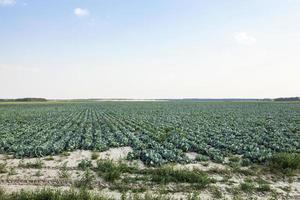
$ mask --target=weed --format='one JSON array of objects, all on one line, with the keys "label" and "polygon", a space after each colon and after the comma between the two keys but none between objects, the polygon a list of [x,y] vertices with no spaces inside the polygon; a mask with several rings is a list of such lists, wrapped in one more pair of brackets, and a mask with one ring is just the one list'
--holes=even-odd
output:
[{"label": "weed", "polygon": [[91,157],[92,160],[97,160],[99,158],[99,154],[96,152],[92,152]]},{"label": "weed", "polygon": [[255,175],[255,171],[254,173],[253,171],[249,169],[245,169],[238,167],[234,168],[232,168],[232,171],[235,173],[244,174],[242,175],[249,176],[254,176]]},{"label": "weed", "polygon": [[222,193],[218,187],[214,186],[212,186],[211,188],[210,186],[210,191],[214,199],[221,199],[223,195],[222,194]]},{"label": "weed", "polygon": [[163,183],[163,184],[172,182],[181,183],[193,183],[197,184],[198,187],[205,187],[210,183],[214,181],[213,179],[209,178],[207,174],[201,171],[196,169],[192,170],[180,169],[174,169],[173,167],[169,166],[163,166],[163,167],[151,169],[146,169],[145,174],[150,176],[151,180],[151,181],[159,183]]},{"label": "weed", "polygon": [[144,194],[136,194],[129,196],[128,200],[129,199],[134,200],[171,200],[171,198],[166,195],[158,194],[153,194],[149,192],[147,192],[143,195]]},{"label": "weed", "polygon": [[95,177],[92,171],[88,168],[87,168],[81,178],[76,184],[77,187],[91,189],[93,188],[93,183],[95,179]]},{"label": "weed", "polygon": [[229,169],[214,168],[209,169],[207,172],[210,173],[217,174],[225,176],[225,175],[230,177],[232,173],[231,172]]},{"label": "weed", "polygon": [[230,163],[231,162],[235,162],[234,163],[240,162],[240,157],[236,156],[233,156],[229,158]]},{"label": "weed", "polygon": [[136,168],[132,166],[128,166],[127,164],[120,162],[114,162],[111,160],[98,160],[97,162],[97,166],[95,169],[99,176],[103,177],[106,181],[110,181],[112,182],[120,178],[121,174],[124,173],[132,173],[138,170]]},{"label": "weed", "polygon": [[209,165],[209,163],[203,163],[201,164],[205,167],[208,167]]},{"label": "weed", "polygon": [[9,177],[10,176],[15,175],[17,175],[17,172],[15,168],[11,167],[8,172]]},{"label": "weed", "polygon": [[92,164],[91,160],[86,159],[82,159],[78,164],[78,169],[83,170],[85,170],[89,168],[92,168]]},{"label": "weed", "polygon": [[187,200],[200,200],[200,196],[198,192],[191,192],[193,193],[189,193],[187,197]]},{"label": "weed", "polygon": [[49,156],[49,157],[44,158],[44,160],[49,161],[55,160],[54,159],[54,157],[53,156]]},{"label": "weed", "polygon": [[27,191],[23,190],[19,192],[7,193],[0,189],[0,199],[3,200],[112,200],[112,198],[106,197],[98,194],[96,195],[93,194],[84,189],[78,190],[80,191],[70,190],[64,191],[44,188],[46,189],[31,191]]},{"label": "weed", "polygon": [[251,182],[245,182],[240,184],[240,189],[244,192],[248,193],[252,193],[255,189],[255,185]]},{"label": "weed", "polygon": [[66,179],[68,179],[70,176],[71,175],[69,171],[68,170],[67,166],[67,162],[64,162],[62,166],[60,168],[58,172],[58,174],[59,178]]},{"label": "weed", "polygon": [[286,175],[292,175],[295,171],[300,169],[300,153],[277,153],[279,154],[275,154],[270,160],[269,159],[268,166],[272,172],[280,172]]},{"label": "weed", "polygon": [[251,162],[248,158],[244,158],[243,160],[242,158],[241,165],[241,166],[245,166],[243,167],[248,166],[252,163]]},{"label": "weed", "polygon": [[205,155],[199,154],[198,154],[195,159],[195,160],[200,162],[201,161],[208,161],[209,159],[209,157]]},{"label": "weed", "polygon": [[259,184],[258,189],[257,187],[257,191],[262,192],[270,192],[271,190],[271,188],[269,184]]},{"label": "weed", "polygon": [[0,163],[0,175],[2,173],[6,173],[7,172],[6,165],[7,167],[7,163],[5,161],[4,163]]},{"label": "weed", "polygon": [[71,156],[70,155],[70,153],[68,152],[62,152],[61,155],[65,157]]}]

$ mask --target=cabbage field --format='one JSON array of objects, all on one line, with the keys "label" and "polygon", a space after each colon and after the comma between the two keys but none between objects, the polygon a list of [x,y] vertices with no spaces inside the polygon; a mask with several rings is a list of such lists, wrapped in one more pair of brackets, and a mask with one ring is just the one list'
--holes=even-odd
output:
[{"label": "cabbage field", "polygon": [[215,162],[223,162],[225,157],[235,154],[242,155],[245,162],[263,162],[277,152],[300,152],[300,103],[258,102],[186,102],[182,101],[156,102],[95,102],[87,101],[85,102],[20,103],[6,103],[0,104],[0,154],[11,154],[18,158],[29,157],[39,157],[49,155],[55,155],[67,151],[71,151],[79,149],[103,151],[113,147],[130,146],[134,151],[128,155],[128,159],[139,159],[148,165],[159,165],[172,162],[183,163],[191,162],[186,156],[185,152],[195,152],[199,154],[199,158],[210,159]]}]

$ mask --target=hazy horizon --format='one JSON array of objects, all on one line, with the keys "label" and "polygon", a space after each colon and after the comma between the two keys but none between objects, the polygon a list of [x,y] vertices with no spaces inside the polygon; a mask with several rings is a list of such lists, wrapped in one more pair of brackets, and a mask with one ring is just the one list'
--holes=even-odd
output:
[{"label": "hazy horizon", "polygon": [[57,1],[19,0],[0,0],[0,99],[11,98],[38,97],[52,99],[120,98],[135,99],[220,98],[271,98],[300,96],[300,24],[300,1],[292,0],[247,0],[243,1],[233,0],[223,1],[185,0],[158,0],[148,1],[130,0],[126,1],[116,0]]}]

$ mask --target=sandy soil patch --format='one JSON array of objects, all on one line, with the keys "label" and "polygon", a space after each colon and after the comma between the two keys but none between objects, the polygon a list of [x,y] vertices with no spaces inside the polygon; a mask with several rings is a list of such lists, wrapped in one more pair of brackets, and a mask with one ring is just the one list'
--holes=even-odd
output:
[{"label": "sandy soil patch", "polygon": [[194,169],[198,169],[204,171],[208,171],[212,169],[219,169],[223,170],[226,169],[226,166],[221,164],[210,162],[212,161],[210,161],[206,162],[193,163],[182,165],[184,164],[178,164],[174,165],[175,168],[180,169],[190,169],[190,170]]},{"label": "sandy soil patch", "polygon": [[126,159],[126,158],[128,154],[129,153],[133,151],[131,147],[121,147],[117,148],[110,148],[109,150],[102,152],[101,151],[99,155],[101,159],[107,159],[114,160],[114,161]]},{"label": "sandy soil patch", "polygon": [[184,154],[191,160],[195,160],[198,154],[195,152],[188,152]]}]

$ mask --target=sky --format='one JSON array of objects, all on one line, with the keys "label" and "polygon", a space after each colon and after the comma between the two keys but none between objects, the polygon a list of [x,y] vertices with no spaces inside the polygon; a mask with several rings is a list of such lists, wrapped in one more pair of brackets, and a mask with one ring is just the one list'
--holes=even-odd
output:
[{"label": "sky", "polygon": [[51,99],[66,98],[271,98],[289,96],[300,96],[300,0],[140,0],[0,0],[0,98],[42,97]]}]

